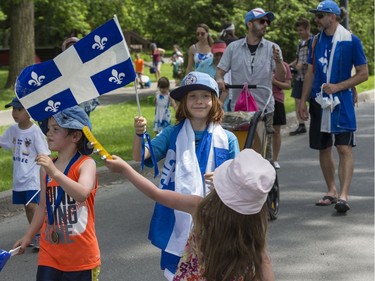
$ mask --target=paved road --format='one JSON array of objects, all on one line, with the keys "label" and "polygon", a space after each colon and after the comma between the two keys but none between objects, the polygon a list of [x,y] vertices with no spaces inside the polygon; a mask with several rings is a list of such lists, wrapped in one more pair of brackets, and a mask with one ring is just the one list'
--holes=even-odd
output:
[{"label": "paved road", "polygon": [[[337,215],[332,206],[326,207],[317,207],[313,203],[321,197],[325,189],[320,170],[316,152],[307,148],[307,135],[283,138],[283,146],[281,151],[279,177],[281,192],[281,208],[279,218],[269,224],[269,247],[277,280],[288,281],[374,281],[374,101],[361,102],[357,108],[359,129],[357,135],[358,146],[354,152],[356,163],[350,198],[351,210],[345,215]],[[102,267],[101,280],[127,280],[164,281],[158,266],[159,251],[148,243],[147,234],[153,203],[137,191],[128,182],[114,176],[111,184],[101,185],[96,201],[97,229],[102,256]],[[34,280],[36,270],[37,256],[29,249],[25,255],[13,257],[0,274],[0,281],[25,281]],[[21,214],[0,221],[0,249],[8,249],[17,238],[21,236],[26,227],[25,215]],[[99,179],[108,175],[102,170]],[[147,174],[150,178],[150,170]]]}]

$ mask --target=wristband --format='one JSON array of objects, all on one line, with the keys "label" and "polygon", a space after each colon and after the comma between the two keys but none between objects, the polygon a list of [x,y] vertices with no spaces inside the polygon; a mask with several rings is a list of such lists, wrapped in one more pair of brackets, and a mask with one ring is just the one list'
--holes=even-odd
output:
[{"label": "wristband", "polygon": [[144,135],[143,133],[141,134],[136,133],[137,136],[142,138]]}]

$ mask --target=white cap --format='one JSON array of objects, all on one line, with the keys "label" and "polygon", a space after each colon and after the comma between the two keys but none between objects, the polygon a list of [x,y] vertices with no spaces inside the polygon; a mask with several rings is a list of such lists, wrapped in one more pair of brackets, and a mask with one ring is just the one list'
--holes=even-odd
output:
[{"label": "white cap", "polygon": [[237,155],[235,159],[227,160],[215,170],[214,178],[213,180],[215,189],[223,203],[233,210],[241,214],[247,215],[259,213],[267,198],[268,193],[271,189],[274,183],[276,176],[276,171],[272,165],[258,153],[251,149],[244,149]]}]

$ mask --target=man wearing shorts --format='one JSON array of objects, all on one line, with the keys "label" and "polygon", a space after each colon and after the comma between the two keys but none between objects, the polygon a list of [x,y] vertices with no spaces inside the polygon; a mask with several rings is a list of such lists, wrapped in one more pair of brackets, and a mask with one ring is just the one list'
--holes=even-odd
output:
[{"label": "man wearing shorts", "polygon": [[[327,206],[335,203],[335,209],[340,213],[346,213],[350,208],[348,202],[348,195],[354,168],[352,149],[355,145],[355,136],[356,124],[354,106],[354,96],[352,88],[368,79],[368,67],[362,44],[358,37],[346,30],[339,22],[341,18],[341,10],[334,1],[324,1],[319,3],[317,9],[309,10],[314,14],[316,23],[321,31],[316,37],[316,44],[312,43],[308,58],[308,67],[305,77],[301,101],[298,112],[302,120],[308,120],[306,101],[310,101],[310,148],[319,150],[319,157],[321,169],[328,189],[326,194],[315,204],[319,206]],[[333,143],[335,145],[339,156],[338,174],[340,185],[339,193],[335,183],[335,165],[332,150]],[[351,75],[353,65],[355,69],[355,75]]]},{"label": "man wearing shorts", "polygon": [[[301,97],[304,78],[307,68],[307,57],[309,46],[313,37],[310,31],[310,22],[306,18],[300,17],[295,24],[296,30],[300,38],[297,49],[296,58],[293,62],[290,63],[290,68],[294,70],[295,74],[291,96],[295,99],[295,108],[297,112],[299,105]],[[296,111],[297,120],[299,125],[298,125],[297,129],[289,133],[290,136],[293,136],[301,134],[306,133],[306,129],[304,121],[299,117]]]}]

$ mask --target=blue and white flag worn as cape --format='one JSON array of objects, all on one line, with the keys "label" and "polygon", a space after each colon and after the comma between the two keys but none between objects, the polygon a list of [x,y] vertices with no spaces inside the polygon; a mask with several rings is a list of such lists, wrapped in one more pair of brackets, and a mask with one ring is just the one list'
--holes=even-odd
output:
[{"label": "blue and white flag worn as cape", "polygon": [[114,18],[96,29],[59,55],[52,60],[26,67],[21,73],[18,78],[15,85],[16,93],[21,103],[33,119],[37,121],[43,120],[65,109],[92,99],[133,82],[136,77],[129,51],[116,16]]},{"label": "blue and white flag worn as cape", "polygon": [[[329,95],[325,94],[323,90],[324,83],[322,83],[320,92],[317,93],[315,100],[320,104],[322,109],[321,126],[320,132],[334,133],[351,132],[356,131],[356,119],[354,107],[354,102],[352,89],[347,89],[337,93]],[[329,57],[328,67],[323,67],[323,72],[326,72],[326,83],[332,83],[336,84],[349,78],[351,74],[353,51],[352,34],[341,25],[338,26],[332,39],[332,48],[330,56],[327,53],[327,49],[325,44],[317,44],[315,50],[315,57],[322,58],[324,63],[324,57]],[[319,41],[323,35],[323,31],[319,36]]]}]

